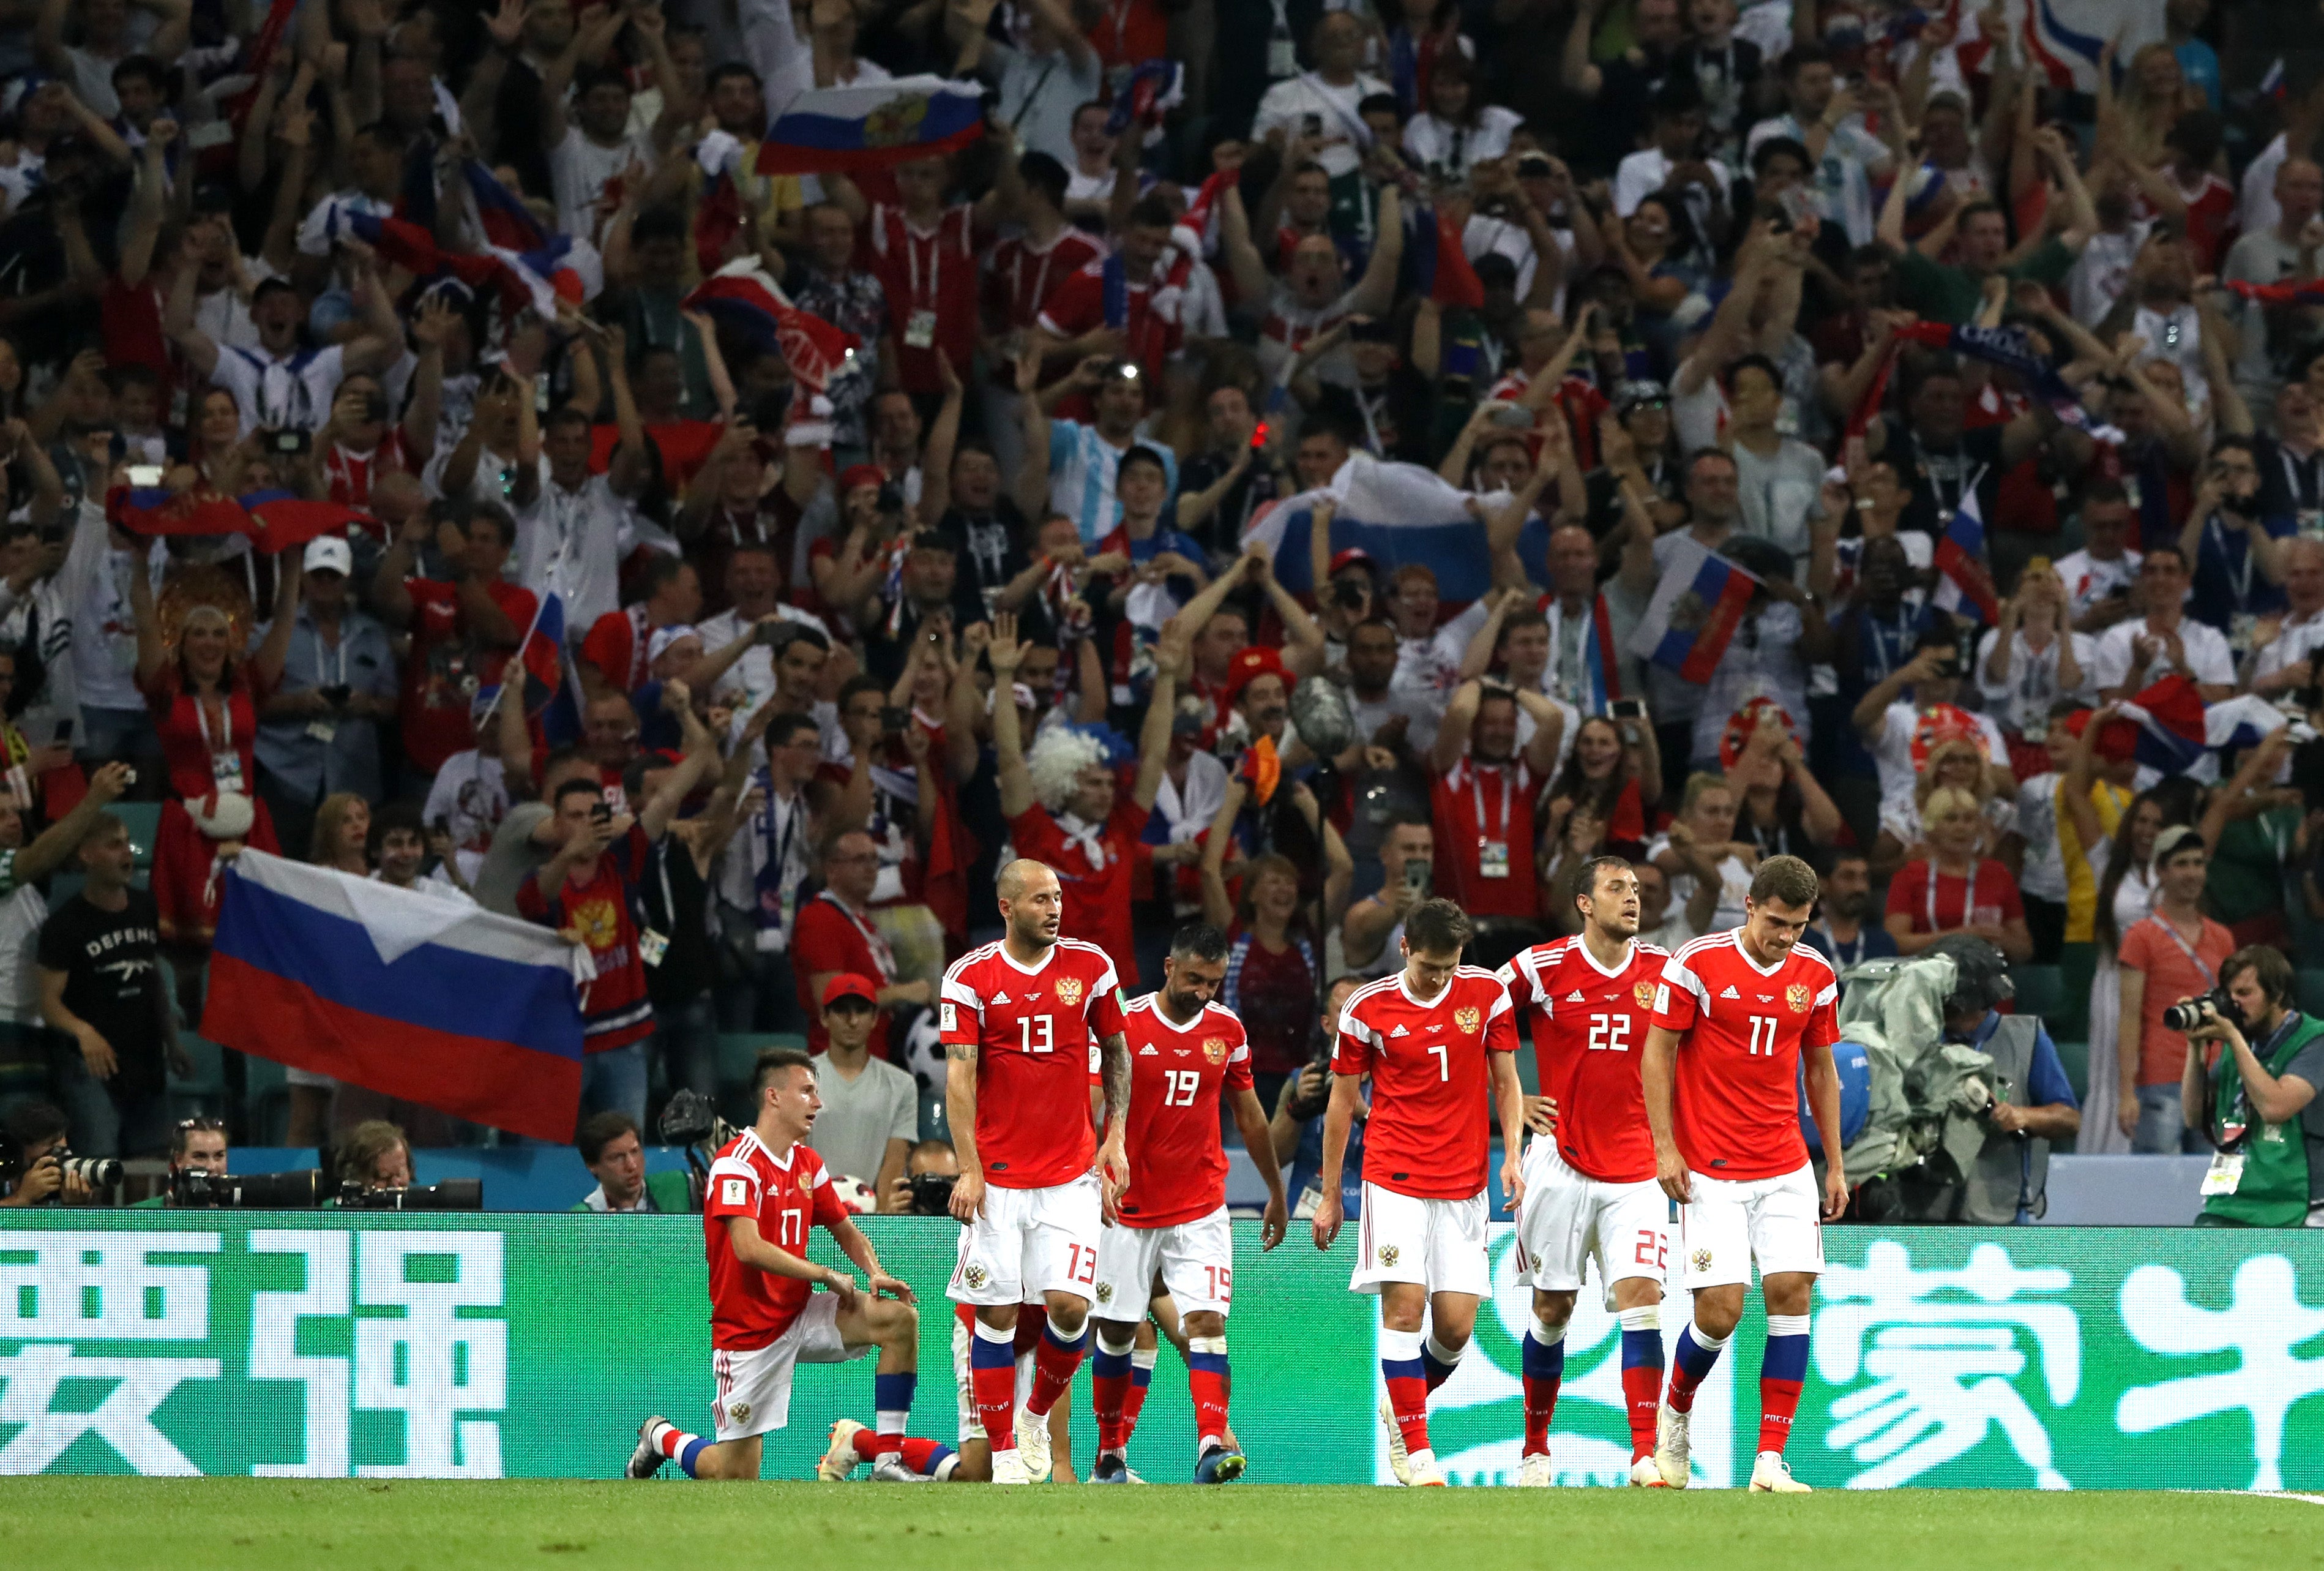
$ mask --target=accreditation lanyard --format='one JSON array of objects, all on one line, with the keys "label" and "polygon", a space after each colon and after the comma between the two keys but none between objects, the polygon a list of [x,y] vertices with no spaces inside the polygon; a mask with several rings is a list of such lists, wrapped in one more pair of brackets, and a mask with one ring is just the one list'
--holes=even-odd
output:
[{"label": "accreditation lanyard", "polygon": [[2216,544],[2229,578],[2235,610],[2243,611],[2248,608],[2255,555],[2247,535],[2245,543],[2246,548],[2240,566],[2235,563],[2229,551],[2227,532],[2215,514],[2206,524],[2207,532]]},{"label": "accreditation lanyard", "polygon": [[936,230],[928,244],[928,270],[926,294],[922,292],[918,238],[908,221],[899,213],[897,219],[898,229],[902,236],[908,273],[909,306],[918,310],[925,300],[927,308],[933,310],[938,300],[945,225],[944,217],[940,216]]},{"label": "accreditation lanyard", "polygon": [[880,972],[881,982],[892,982],[896,972],[896,964],[891,947],[882,936],[827,889],[821,891],[817,898],[827,901],[844,916],[867,946]]},{"label": "accreditation lanyard", "polygon": [[1496,836],[1489,832],[1480,771],[1472,767],[1471,781],[1479,832],[1478,838],[1480,848],[1496,840],[1505,846],[1508,836],[1512,799],[1510,774],[1514,765],[1503,765],[1497,771],[1500,778],[1499,834]]},{"label": "accreditation lanyard", "polygon": [[2157,911],[2149,919],[2167,933],[2200,973],[2207,985],[2215,988],[2218,983],[2211,967],[2203,961],[2194,947],[2189,944],[2176,926],[2161,913]]},{"label": "accreditation lanyard", "polygon": [[[347,631],[343,624],[339,639],[332,652],[335,658],[332,679],[328,682],[318,682],[318,686],[346,686],[346,647],[348,640]],[[320,629],[310,625],[316,653],[316,670],[318,679],[323,675],[326,646]]]},{"label": "accreditation lanyard", "polygon": [[[1932,856],[1928,862],[1928,874],[1924,891],[1926,930],[1931,933],[1944,931],[1938,924],[1936,908],[1936,885],[1940,873],[1939,864]],[[1972,857],[1971,872],[1964,878],[1964,891],[1960,910],[1960,926],[1965,928],[1970,925],[1977,880],[1977,867]]]}]

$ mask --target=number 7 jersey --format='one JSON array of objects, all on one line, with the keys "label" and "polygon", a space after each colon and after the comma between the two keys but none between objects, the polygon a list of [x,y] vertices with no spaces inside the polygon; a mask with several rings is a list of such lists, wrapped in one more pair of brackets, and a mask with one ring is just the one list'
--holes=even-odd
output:
[{"label": "number 7 jersey", "polygon": [[1664,968],[1652,1024],[1679,1032],[1674,1093],[1674,1137],[1691,1170],[1721,1179],[1748,1180],[1782,1176],[1807,1165],[1808,1156],[1799,1121],[1798,1066],[1803,1047],[1829,1046],[1838,1041],[1836,974],[1821,954],[1800,942],[1773,968],[1760,966],[1742,949],[1740,929],[1697,938],[1673,955]]},{"label": "number 7 jersey", "polygon": [[939,995],[940,1040],[978,1048],[975,1144],[987,1184],[1003,1188],[1047,1188],[1068,1183],[1090,1170],[1096,1156],[1088,1089],[1099,1067],[1099,1042],[1124,1030],[1117,975],[1111,959],[1095,945],[1062,938],[1036,967],[1022,966],[997,941],[971,951],[945,972]]},{"label": "number 7 jersey", "polygon": [[1489,1139],[1490,1053],[1516,1050],[1515,1016],[1507,990],[1491,970],[1458,966],[1437,999],[1422,1003],[1406,991],[1402,969],[1351,994],[1343,1006],[1332,1059],[1334,1074],[1372,1076],[1372,1101],[1364,1140],[1363,1179],[1396,1193],[1422,1199],[1468,1199],[1485,1191]]}]

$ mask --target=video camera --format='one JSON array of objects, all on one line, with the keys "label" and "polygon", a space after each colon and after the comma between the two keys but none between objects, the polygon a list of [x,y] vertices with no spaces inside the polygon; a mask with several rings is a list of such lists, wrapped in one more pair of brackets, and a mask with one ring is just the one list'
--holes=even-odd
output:
[{"label": "video camera", "polygon": [[334,1192],[319,1169],[290,1170],[237,1177],[189,1168],[180,1169],[172,1177],[170,1192],[172,1205],[184,1208],[305,1209],[319,1207]]},{"label": "video camera", "polygon": [[369,1189],[355,1180],[344,1181],[337,1194],[341,1209],[382,1210],[482,1211],[482,1180],[477,1178],[444,1179],[434,1185]]},{"label": "video camera", "polygon": [[689,1169],[690,1195],[694,1209],[699,1210],[708,1191],[708,1161],[733,1138],[735,1131],[717,1112],[710,1096],[690,1089],[681,1089],[673,1095],[664,1107],[657,1124],[657,1135],[661,1144],[684,1146]]},{"label": "video camera", "polygon": [[911,1214],[920,1215],[944,1215],[949,1214],[951,1198],[957,1181],[956,1174],[919,1173],[908,1178]]}]

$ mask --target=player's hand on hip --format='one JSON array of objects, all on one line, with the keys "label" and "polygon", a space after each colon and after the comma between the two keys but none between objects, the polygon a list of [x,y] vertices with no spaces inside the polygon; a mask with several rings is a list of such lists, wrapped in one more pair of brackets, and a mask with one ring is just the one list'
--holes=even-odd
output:
[{"label": "player's hand on hip", "polygon": [[869,1289],[873,1295],[894,1298],[908,1304],[917,1303],[916,1296],[908,1283],[884,1272],[873,1272],[868,1278]]},{"label": "player's hand on hip", "polygon": [[1657,1182],[1667,1197],[1682,1205],[1691,1202],[1691,1176],[1683,1157],[1674,1148],[1657,1151]]},{"label": "player's hand on hip", "polygon": [[1545,1136],[1554,1135],[1557,1120],[1557,1108],[1554,1098],[1546,1096],[1530,1096],[1526,1099],[1525,1120],[1526,1127],[1534,1133]]},{"label": "player's hand on hip", "polygon": [[1335,1187],[1333,1191],[1321,1197],[1312,1218],[1313,1238],[1318,1250],[1328,1251],[1333,1245],[1342,1223],[1343,1205]]},{"label": "player's hand on hip", "polygon": [[1849,1198],[1849,1187],[1842,1164],[1834,1161],[1829,1167],[1826,1174],[1823,1220],[1829,1222],[1837,1221],[1846,1211]]},{"label": "player's hand on hip", "polygon": [[978,1219],[982,1213],[985,1187],[981,1172],[964,1171],[958,1176],[951,1194],[948,1208],[952,1215],[962,1224],[970,1224]]},{"label": "player's hand on hip", "polygon": [[1263,1252],[1270,1251],[1283,1241],[1287,1232],[1288,1208],[1286,1198],[1279,1194],[1270,1197],[1263,1212],[1261,1236]]}]

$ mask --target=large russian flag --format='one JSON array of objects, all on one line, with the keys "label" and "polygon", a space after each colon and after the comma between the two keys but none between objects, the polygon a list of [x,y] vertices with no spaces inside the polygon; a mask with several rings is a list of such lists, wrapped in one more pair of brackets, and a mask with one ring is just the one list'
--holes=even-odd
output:
[{"label": "large russian flag", "polygon": [[1687,681],[1699,684],[1709,681],[1761,580],[1691,539],[1682,540],[1628,644],[1632,652],[1672,670]]},{"label": "large russian flag", "polygon": [[923,74],[874,84],[809,90],[798,96],[774,117],[761,145],[755,168],[760,174],[853,173],[883,169],[964,147],[982,134],[982,96],[977,85]]},{"label": "large russian flag", "polygon": [[225,1046],[503,1129],[559,1143],[572,1139],[582,1085],[583,1035],[577,986],[595,974],[586,953],[545,929],[458,903],[246,849],[226,873],[202,1031]]},{"label": "large russian flag", "polygon": [[[2059,0],[2025,0],[2021,29],[2032,60],[2042,69],[2051,86],[2061,90],[2095,92],[2105,38],[2069,24]],[[2071,9],[2089,12],[2089,23],[2107,28],[2116,25],[2112,5],[2099,0],[2085,0]],[[2128,63],[2126,51],[2116,70]]]},{"label": "large russian flag", "polygon": [[1244,532],[1243,544],[1262,543],[1273,549],[1277,577],[1295,594],[1313,589],[1309,535],[1313,502],[1326,495],[1335,503],[1330,542],[1333,550],[1357,547],[1370,553],[1384,576],[1410,562],[1425,565],[1435,573],[1441,601],[1456,605],[1477,599],[1492,587],[1491,566],[1485,526],[1470,508],[1474,497],[1421,466],[1380,460],[1360,451],[1351,456],[1327,486],[1283,499],[1256,517]]},{"label": "large russian flag", "polygon": [[794,306],[755,255],[729,262],[687,295],[681,310],[708,314],[761,348],[779,354],[795,379],[809,394],[825,393],[833,381],[850,371],[858,337],[819,317]]}]

